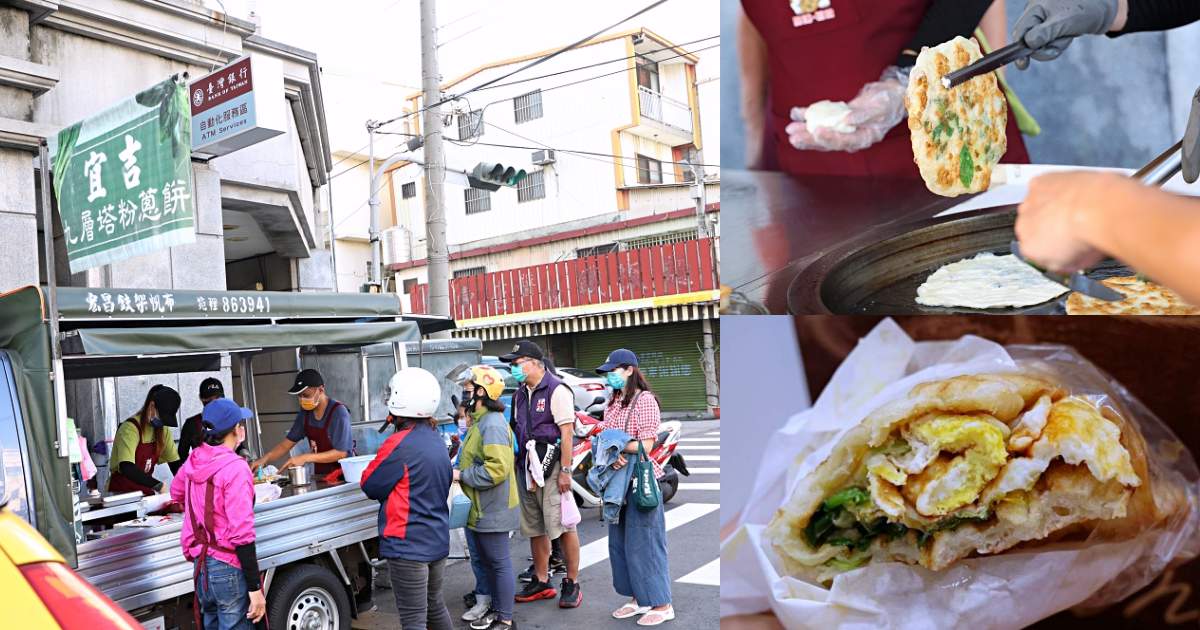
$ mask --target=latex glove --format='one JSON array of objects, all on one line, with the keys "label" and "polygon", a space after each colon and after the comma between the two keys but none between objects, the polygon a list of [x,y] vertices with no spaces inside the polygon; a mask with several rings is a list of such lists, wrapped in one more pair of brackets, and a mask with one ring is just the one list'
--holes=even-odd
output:
[{"label": "latex glove", "polygon": [[793,121],[785,128],[792,146],[800,150],[837,151],[853,152],[867,148],[877,143],[905,117],[904,96],[908,82],[909,68],[903,69],[893,66],[884,70],[879,80],[865,84],[856,97],[847,103],[849,110],[841,122],[853,129],[849,131],[840,131],[830,127],[814,127],[810,129],[806,115],[807,106],[792,108],[791,117]]},{"label": "latex glove", "polygon": [[1015,230],[1023,256],[1055,272],[1071,272],[1092,267],[1104,258],[1104,254],[1082,238],[1090,210],[1103,202],[1112,187],[1134,184],[1132,180],[1113,174],[1082,171],[1044,174],[1035,178],[1030,182],[1028,195],[1019,207]]},{"label": "latex glove", "polygon": [[[1023,41],[1029,47],[1035,49],[1031,57],[1040,61],[1047,61],[1057,58],[1076,36],[1092,34],[1103,34],[1111,28],[1118,13],[1118,0],[1030,0],[1021,16],[1017,20],[1012,32],[1012,41]],[[1018,68],[1024,70],[1029,64],[1029,58],[1024,58],[1015,62]]]}]

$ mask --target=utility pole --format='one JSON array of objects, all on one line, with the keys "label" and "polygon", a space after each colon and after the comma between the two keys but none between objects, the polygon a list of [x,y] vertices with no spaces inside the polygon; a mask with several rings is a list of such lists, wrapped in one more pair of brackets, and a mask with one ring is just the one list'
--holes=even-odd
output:
[{"label": "utility pole", "polygon": [[[719,408],[719,385],[716,373],[714,335],[711,321],[705,318],[702,322],[702,342],[700,346],[701,352],[702,368],[705,378],[706,407],[710,413]],[[704,178],[703,159],[698,153],[695,162],[687,165],[693,175],[695,182],[693,197],[696,201],[696,208],[698,224],[698,238],[710,238],[710,250],[713,254],[714,267],[716,267],[715,249],[713,236],[710,232],[706,213],[707,199]]]},{"label": "utility pole", "polygon": [[[449,255],[446,234],[446,223],[444,199],[444,187],[445,177],[441,112],[440,106],[429,107],[441,101],[440,82],[437,55],[435,0],[420,0],[421,28],[423,106],[427,108],[422,114],[422,132],[424,137],[426,194],[425,201],[427,239],[427,264],[431,315],[450,315],[449,284]],[[449,337],[449,332],[445,331],[434,336]]]}]

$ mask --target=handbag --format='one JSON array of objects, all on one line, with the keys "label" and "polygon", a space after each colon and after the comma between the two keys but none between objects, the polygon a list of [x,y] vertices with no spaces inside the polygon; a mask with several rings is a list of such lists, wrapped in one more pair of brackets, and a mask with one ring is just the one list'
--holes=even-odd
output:
[{"label": "handbag", "polygon": [[642,443],[638,441],[638,459],[633,468],[633,502],[639,510],[648,511],[655,509],[661,504],[661,491],[655,477],[654,469],[645,452]]},{"label": "handbag", "polygon": [[449,529],[457,529],[466,527],[469,518],[472,502],[462,491],[458,483],[452,483],[451,488],[450,495],[448,499],[449,507]]}]

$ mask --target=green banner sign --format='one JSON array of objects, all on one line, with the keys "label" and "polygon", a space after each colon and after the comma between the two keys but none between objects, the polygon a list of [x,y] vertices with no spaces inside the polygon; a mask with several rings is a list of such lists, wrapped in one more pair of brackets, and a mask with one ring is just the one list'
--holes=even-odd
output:
[{"label": "green banner sign", "polygon": [[195,217],[190,159],[191,151],[190,115],[186,87],[169,78],[101,113],[60,131],[54,145],[54,184],[71,273],[195,241]]}]

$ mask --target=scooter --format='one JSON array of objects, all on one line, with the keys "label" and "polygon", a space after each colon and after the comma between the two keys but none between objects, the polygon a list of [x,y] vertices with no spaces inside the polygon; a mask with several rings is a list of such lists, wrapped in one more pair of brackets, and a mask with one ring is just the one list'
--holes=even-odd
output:
[{"label": "scooter", "polygon": [[[592,465],[592,450],[595,439],[602,431],[600,420],[595,413],[591,414],[577,410],[574,426],[575,437],[572,455],[572,487],[578,504],[582,507],[601,507],[602,498],[593,493],[587,482],[587,475]],[[683,456],[676,452],[682,431],[682,423],[678,421],[667,421],[660,424],[658,435],[648,457],[658,462],[663,469],[665,475],[659,481],[663,503],[667,503],[675,494],[678,488],[680,474],[685,476],[689,475]]]}]

